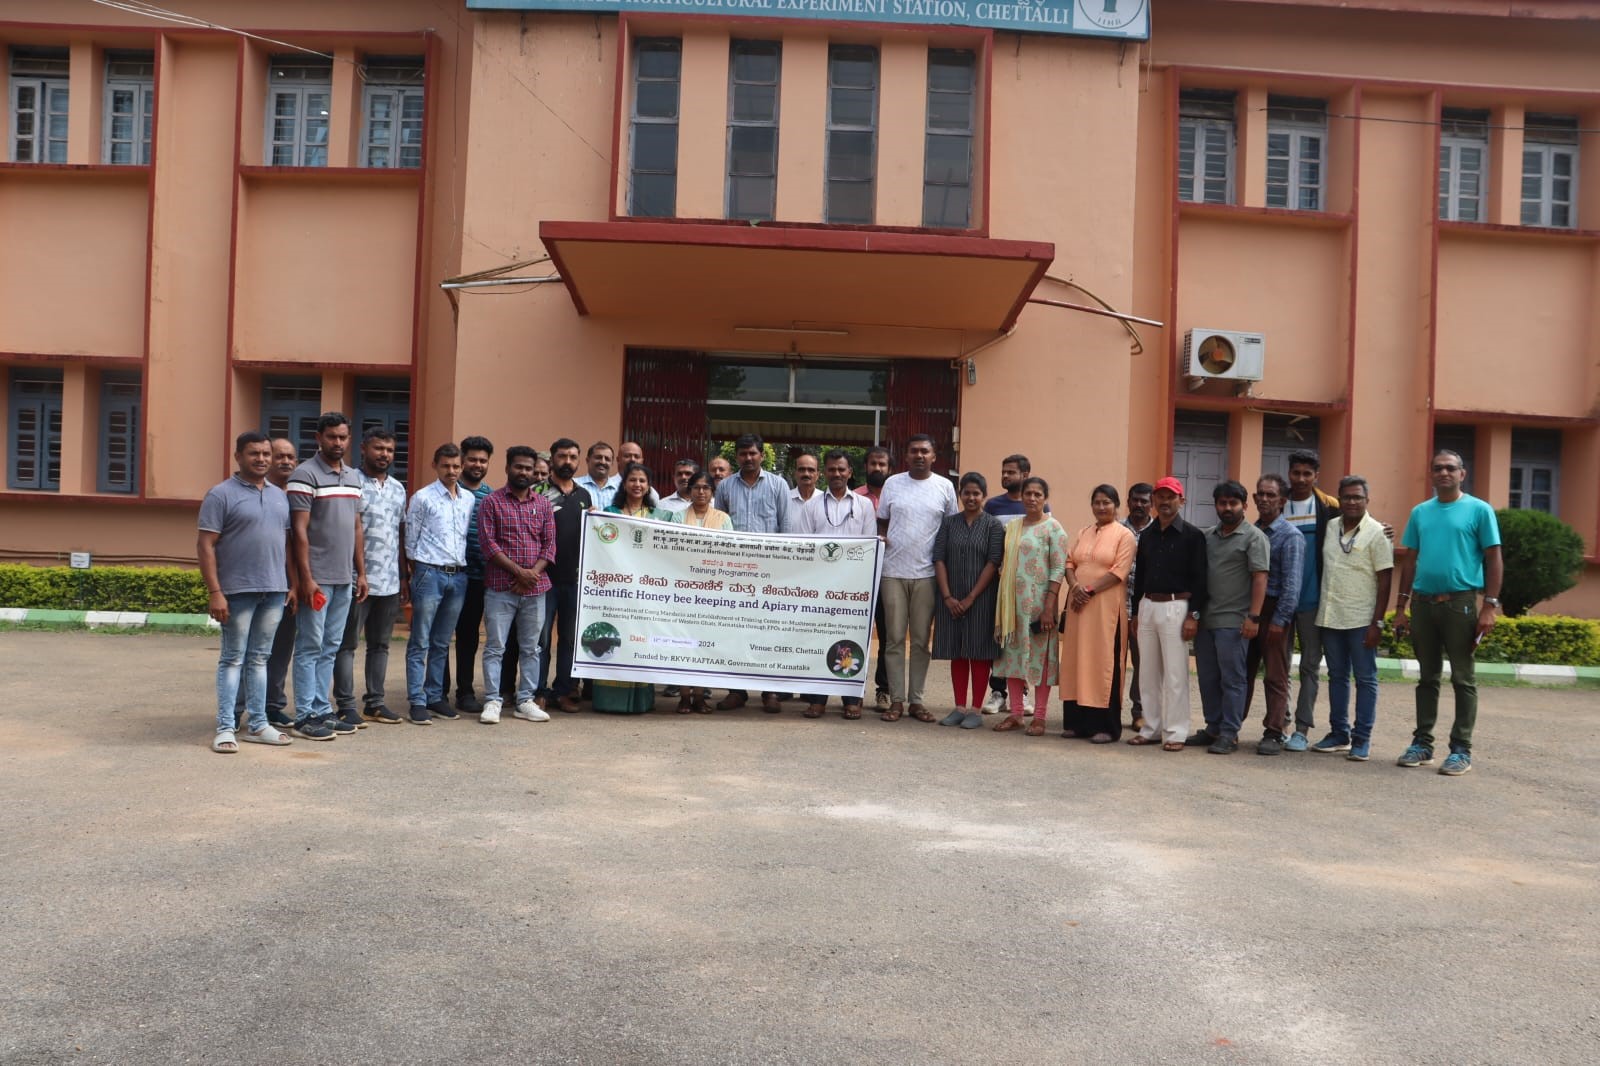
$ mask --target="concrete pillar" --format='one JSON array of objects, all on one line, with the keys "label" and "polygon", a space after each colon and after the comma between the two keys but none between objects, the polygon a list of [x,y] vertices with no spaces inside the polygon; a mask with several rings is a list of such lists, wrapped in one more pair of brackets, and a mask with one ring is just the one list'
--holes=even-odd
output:
[{"label": "concrete pillar", "polygon": [[687,218],[723,218],[726,212],[727,138],[729,87],[730,36],[725,31],[684,33],[679,113],[680,117],[678,156],[677,216]]},{"label": "concrete pillar", "polygon": [[888,38],[883,41],[880,60],[876,203],[876,220],[878,225],[921,227],[925,145],[928,53],[925,41]]},{"label": "concrete pillar", "polygon": [[1496,509],[1505,508],[1509,505],[1510,474],[1513,428],[1506,424],[1486,424],[1477,428],[1475,467],[1472,473],[1472,494],[1487,501]]},{"label": "concrete pillar", "polygon": [[780,124],[776,218],[786,222],[819,222],[823,221],[825,179],[828,45],[825,38],[788,36],[784,38],[780,93]]},{"label": "concrete pillar", "polygon": [[1249,87],[1240,92],[1236,99],[1236,128],[1238,136],[1236,166],[1236,192],[1239,203],[1245,206],[1260,207],[1266,205],[1267,115],[1267,91],[1260,87]]},{"label": "concrete pillar", "polygon": [[1491,110],[1489,187],[1487,191],[1488,209],[1487,221],[1496,224],[1516,225],[1520,223],[1523,134],[1522,126],[1525,118],[1525,108],[1519,104],[1508,104]]}]

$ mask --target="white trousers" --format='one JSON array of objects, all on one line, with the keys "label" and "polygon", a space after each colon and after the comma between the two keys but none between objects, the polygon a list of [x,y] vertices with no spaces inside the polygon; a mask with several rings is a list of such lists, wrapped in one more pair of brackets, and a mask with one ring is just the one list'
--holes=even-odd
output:
[{"label": "white trousers", "polygon": [[1181,743],[1189,737],[1191,712],[1189,698],[1189,650],[1182,636],[1182,628],[1189,611],[1189,600],[1154,602],[1146,598],[1139,603],[1137,636],[1140,660],[1140,697],[1145,724],[1139,734],[1149,739],[1160,737],[1167,742]]}]

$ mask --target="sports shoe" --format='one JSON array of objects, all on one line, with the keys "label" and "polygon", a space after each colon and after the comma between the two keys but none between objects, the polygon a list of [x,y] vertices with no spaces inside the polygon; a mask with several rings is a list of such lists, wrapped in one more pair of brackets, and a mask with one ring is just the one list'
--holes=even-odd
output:
[{"label": "sports shoe", "polygon": [[875,704],[878,711],[883,712],[888,710],[891,702],[890,694],[887,690],[879,689],[876,692]]},{"label": "sports shoe", "polygon": [[1228,736],[1220,736],[1206,749],[1211,754],[1232,754],[1238,749],[1238,742],[1236,737]]},{"label": "sports shoe", "polygon": [[1186,738],[1184,742],[1185,746],[1198,747],[1211,745],[1220,738],[1216,735],[1212,734],[1203,729]]},{"label": "sports shoe", "polygon": [[1272,756],[1280,754],[1283,749],[1283,741],[1273,736],[1264,736],[1256,746],[1257,755]]},{"label": "sports shoe", "polygon": [[481,713],[483,706],[472,691],[456,695],[455,708],[463,713],[472,714]]},{"label": "sports shoe", "polygon": [[322,723],[336,734],[343,735],[354,734],[357,730],[358,726],[335,715],[331,715],[323,718]]},{"label": "sports shoe", "polygon": [[461,716],[451,705],[449,701],[442,698],[431,704],[427,708],[434,717],[450,720],[457,720]]},{"label": "sports shoe", "polygon": [[335,716],[338,720],[353,726],[358,729],[367,728],[367,723],[361,713],[355,707],[338,711]]},{"label": "sports shoe", "polygon": [[1472,770],[1470,753],[1457,751],[1452,753],[1445,759],[1438,772],[1448,776],[1460,776]]},{"label": "sports shoe", "polygon": [[363,708],[361,713],[363,718],[370,722],[381,724],[397,724],[403,721],[401,717],[385,705],[381,704],[376,706]]},{"label": "sports shoe", "polygon": [[1370,741],[1361,740],[1353,742],[1350,749],[1346,754],[1347,760],[1354,761],[1367,761],[1370,756]]},{"label": "sports shoe", "polygon": [[1308,739],[1305,733],[1296,732],[1284,740],[1283,749],[1290,752],[1304,752],[1308,750]]},{"label": "sports shoe", "polygon": [[427,726],[432,724],[432,716],[428,707],[420,705],[412,705],[409,709],[409,720],[411,724]]},{"label": "sports shoe", "polygon": [[512,715],[516,718],[533,722],[546,722],[550,720],[550,715],[533,700],[529,700],[518,704]]},{"label": "sports shoe", "polygon": [[1335,734],[1331,733],[1310,747],[1310,751],[1321,753],[1330,753],[1347,752],[1352,748],[1348,736],[1341,738]]},{"label": "sports shoe", "polygon": [[1005,693],[991,690],[981,709],[983,714],[994,714],[1006,711],[1008,706],[1007,697]]},{"label": "sports shoe", "polygon": [[1420,744],[1412,743],[1397,760],[1396,765],[1403,767],[1416,767],[1431,764],[1433,760],[1433,750]]},{"label": "sports shoe", "polygon": [[500,720],[502,709],[502,701],[492,699],[482,704],[479,714],[479,721],[483,724],[497,724]]},{"label": "sports shoe", "polygon": [[291,726],[291,730],[295,736],[314,741],[331,741],[336,738],[334,731],[326,725],[322,719],[308,719],[304,721],[297,721]]},{"label": "sports shoe", "polygon": [[939,721],[938,725],[952,727],[959,726],[965,718],[967,713],[964,708],[956,708]]},{"label": "sports shoe", "polygon": [[681,690],[679,686],[667,686],[661,690],[661,695],[666,698],[678,698],[681,694]]},{"label": "sports shoe", "polygon": [[981,713],[975,711],[966,713],[960,724],[960,728],[965,729],[980,729],[983,723]]}]

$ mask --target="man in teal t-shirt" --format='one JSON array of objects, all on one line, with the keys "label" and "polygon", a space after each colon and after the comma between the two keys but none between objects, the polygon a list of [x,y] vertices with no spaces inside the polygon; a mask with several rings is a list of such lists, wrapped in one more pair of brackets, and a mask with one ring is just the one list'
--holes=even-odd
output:
[{"label": "man in teal t-shirt", "polygon": [[[1471,737],[1477,711],[1474,653],[1480,640],[1496,623],[1502,574],[1501,540],[1494,511],[1487,503],[1461,491],[1466,472],[1461,455],[1443,449],[1434,455],[1430,466],[1436,497],[1414,507],[1403,535],[1399,601],[1393,625],[1398,634],[1410,629],[1420,674],[1416,695],[1417,726],[1412,743],[1399,759],[1397,765],[1413,767],[1431,763],[1444,654],[1450,658],[1456,715],[1450,737],[1450,753],[1439,772],[1454,777],[1471,770]],[[1480,609],[1476,593],[1485,592]]]}]

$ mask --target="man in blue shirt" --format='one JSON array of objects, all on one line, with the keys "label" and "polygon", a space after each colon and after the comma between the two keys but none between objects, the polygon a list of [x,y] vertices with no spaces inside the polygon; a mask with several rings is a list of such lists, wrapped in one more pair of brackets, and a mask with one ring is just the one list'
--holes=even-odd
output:
[{"label": "man in blue shirt", "polygon": [[[786,527],[789,504],[789,488],[784,479],[763,469],[764,443],[759,435],[751,433],[740,436],[735,442],[735,458],[739,467],[739,474],[720,481],[715,492],[713,506],[728,513],[733,527],[737,532],[779,534]],[[747,691],[730,689],[728,695],[716,705],[719,710],[730,710],[744,706],[748,698]],[[780,693],[763,692],[763,710],[770,714],[781,711]]]},{"label": "man in blue shirt", "polygon": [[[1431,468],[1435,497],[1413,508],[1402,538],[1399,599],[1393,625],[1398,635],[1410,631],[1420,673],[1415,699],[1417,724],[1412,743],[1396,762],[1403,768],[1431,764],[1444,654],[1450,658],[1456,714],[1450,737],[1450,753],[1438,772],[1455,777],[1471,770],[1471,738],[1477,711],[1474,656],[1477,645],[1496,623],[1503,569],[1498,526],[1493,509],[1485,502],[1461,491],[1466,472],[1464,461],[1456,451],[1439,450],[1432,458]],[[1484,592],[1481,608],[1476,593]]]}]

